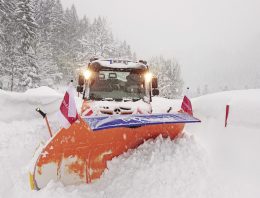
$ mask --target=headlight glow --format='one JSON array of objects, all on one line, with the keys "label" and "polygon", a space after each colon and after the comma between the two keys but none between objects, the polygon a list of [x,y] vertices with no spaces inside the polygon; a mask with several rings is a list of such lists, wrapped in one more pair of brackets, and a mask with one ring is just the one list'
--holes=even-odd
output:
[{"label": "headlight glow", "polygon": [[152,73],[148,72],[144,75],[145,79],[146,82],[151,82],[153,75]]},{"label": "headlight glow", "polygon": [[87,70],[86,69],[83,73],[84,76],[87,81],[91,76],[91,71]]}]

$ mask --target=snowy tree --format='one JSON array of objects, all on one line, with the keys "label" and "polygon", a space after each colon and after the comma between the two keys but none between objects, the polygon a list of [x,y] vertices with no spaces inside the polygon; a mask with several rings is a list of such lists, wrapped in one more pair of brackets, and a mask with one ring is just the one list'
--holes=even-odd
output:
[{"label": "snowy tree", "polygon": [[260,70],[258,70],[257,72],[256,70],[255,83],[254,88],[259,89],[260,87]]},{"label": "snowy tree", "polygon": [[19,67],[17,68],[19,72],[19,86],[23,89],[32,88],[38,86],[39,79],[38,72],[38,68],[35,55],[34,46],[33,46],[35,41],[37,25],[33,16],[33,12],[31,0],[18,0],[17,5],[15,12],[15,17],[18,34],[17,35],[18,42],[17,43],[19,59]]},{"label": "snowy tree", "polygon": [[58,67],[62,67],[61,63],[68,46],[66,45],[67,43],[65,39],[64,40],[66,33],[66,23],[64,13],[60,0],[56,0],[52,9],[51,15],[50,18],[51,23],[50,24],[50,41],[52,48],[52,56]]},{"label": "snowy tree", "polygon": [[206,83],[204,86],[203,93],[203,95],[205,95],[209,93],[208,86]]},{"label": "snowy tree", "polygon": [[55,61],[52,57],[53,56],[51,48],[51,44],[46,42],[41,42],[37,44],[36,51],[37,62],[39,66],[39,74],[41,81],[40,80],[40,85],[44,85],[52,87],[55,83],[60,81],[62,78],[62,73],[60,73],[56,62]]},{"label": "snowy tree", "polygon": [[150,62],[151,68],[153,73],[157,74],[158,78],[159,87],[160,93],[161,96],[169,98],[177,98],[181,96],[183,89],[183,82],[181,78],[181,75],[180,66],[176,60],[174,59],[165,59],[164,57],[160,56],[161,57],[156,57],[152,58],[149,62]]},{"label": "snowy tree", "polygon": [[127,59],[131,60],[133,58],[131,50],[130,45],[128,45],[126,41],[120,42],[121,41],[116,41],[114,45],[115,46],[114,49],[113,54],[112,52],[111,57],[113,57],[121,59]]},{"label": "snowy tree", "polygon": [[113,49],[113,37],[111,32],[110,31],[104,18],[98,17],[98,18],[94,20],[90,27],[90,31],[85,35],[81,41],[81,44],[85,50],[86,54],[86,57],[96,56],[97,57],[104,57],[108,56],[112,53]]},{"label": "snowy tree", "polygon": [[82,46],[81,59],[88,60],[92,57],[114,58],[123,59],[132,59],[132,54],[130,46],[128,45],[126,41],[122,42],[113,38],[113,35],[108,25],[106,20],[103,18],[99,17],[95,19],[94,19],[93,23],[90,24],[88,29],[83,36],[83,37],[80,41]]},{"label": "snowy tree", "polygon": [[200,96],[201,95],[201,91],[200,87],[197,87],[196,96]]},{"label": "snowy tree", "polygon": [[11,12],[14,11],[14,2],[11,0],[12,1],[8,0],[0,0],[0,16],[2,20],[4,18],[2,17],[7,18],[9,17]]},{"label": "snowy tree", "polygon": [[122,58],[131,59],[132,54],[130,46],[126,42],[116,41],[114,40],[112,32],[104,18],[98,17],[91,22],[86,16],[80,19],[74,6],[64,11],[60,0],[0,0],[0,72],[1,76],[9,76],[9,88],[12,90],[24,90],[41,85],[50,85],[62,80],[67,81],[74,78],[74,74],[77,68],[87,63],[91,57],[96,56]]},{"label": "snowy tree", "polygon": [[62,6],[59,1],[43,0],[38,0],[34,2],[35,16],[36,21],[39,26],[37,33],[37,42],[35,46],[37,61],[39,69],[39,75],[41,80],[40,84],[45,85],[52,86],[56,82],[62,80],[62,75],[59,71],[58,62],[59,64],[60,57],[62,53],[61,40],[62,36],[60,35],[63,31],[63,23],[64,23]]},{"label": "snowy tree", "polygon": [[135,52],[134,52],[131,58],[133,61],[137,61],[137,56]]},{"label": "snowy tree", "polygon": [[227,85],[226,85],[223,87],[223,91],[228,91],[229,89]]},{"label": "snowy tree", "polygon": [[79,52],[77,58],[78,61],[80,66],[88,65],[87,64],[92,56],[93,58],[93,55],[89,52],[89,48],[88,45],[85,44],[85,40],[88,36],[90,33],[90,28],[91,24],[89,20],[88,20],[86,16],[85,15],[81,21],[80,19],[80,47]]},{"label": "snowy tree", "polygon": [[78,55],[81,49],[80,42],[79,43],[80,37],[80,21],[77,14],[76,10],[74,6],[72,6],[71,9],[67,9],[64,16],[65,21],[65,25],[64,26],[65,30],[63,36],[64,40],[63,41],[63,52],[62,57],[60,57],[59,67],[64,76],[64,79],[67,81],[73,78],[74,78],[75,72],[76,70],[79,66],[78,59]]},{"label": "snowy tree", "polygon": [[17,35],[16,23],[15,16],[14,18],[15,6],[15,1],[11,0],[12,1],[5,1],[1,0],[0,9],[0,22],[1,20],[0,27],[0,37],[1,41],[0,52],[0,71],[1,75],[3,75],[8,76],[10,80],[10,84],[9,86],[11,90],[12,91],[14,87],[18,84],[18,80],[16,80],[16,76],[18,75],[18,70],[17,72],[18,65],[16,64],[18,59],[17,42],[16,33]]}]

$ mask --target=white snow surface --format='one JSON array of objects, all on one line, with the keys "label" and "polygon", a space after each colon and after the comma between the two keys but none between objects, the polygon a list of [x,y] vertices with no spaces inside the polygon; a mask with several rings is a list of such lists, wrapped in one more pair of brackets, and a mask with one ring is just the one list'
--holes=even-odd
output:
[{"label": "white snow surface", "polygon": [[13,121],[18,121],[32,119],[36,118],[38,113],[34,110],[38,107],[44,109],[48,113],[53,113],[57,111],[57,105],[58,107],[63,96],[54,90],[50,88],[46,87],[39,87],[41,88],[31,89],[23,93],[8,92],[6,91],[0,90],[0,121],[10,122]]},{"label": "white snow surface", "polygon": [[112,68],[135,68],[139,67],[143,65],[142,63],[136,62],[126,61],[126,63],[121,61],[119,62],[114,62],[114,61],[113,59],[111,64],[110,61],[111,60],[98,60],[94,61],[97,62],[101,64],[102,66]]},{"label": "white snow surface", "polygon": [[[54,130],[60,128],[55,118],[55,113],[59,108],[62,95],[47,87],[43,87],[31,90],[24,93],[11,93],[0,90],[0,198],[9,197],[13,198],[26,197],[47,197],[51,198],[64,197],[87,197],[92,198],[103,197],[110,198],[129,197],[133,198],[144,197],[201,197],[251,197],[260,197],[260,152],[260,90],[247,90],[223,92],[215,94],[207,95],[192,99],[195,116],[201,119],[203,123],[186,125],[184,135],[173,141],[159,137],[155,140],[148,141],[139,147],[113,159],[108,165],[108,170],[106,170],[101,179],[92,184],[75,186],[64,186],[60,183],[50,182],[47,187],[39,191],[31,191],[29,186],[28,169],[35,150],[40,143],[48,140],[48,133],[43,119],[34,112],[36,107],[40,107],[48,113],[50,122]],[[182,101],[178,101],[155,97],[152,105],[155,112],[164,112],[171,106],[178,111]],[[224,128],[225,108],[226,103],[230,105],[230,112],[228,126]]]}]

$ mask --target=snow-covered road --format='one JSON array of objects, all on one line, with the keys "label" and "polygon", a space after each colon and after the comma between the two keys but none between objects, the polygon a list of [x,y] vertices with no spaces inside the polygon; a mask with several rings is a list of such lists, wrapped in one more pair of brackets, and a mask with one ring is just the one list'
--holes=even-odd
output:
[{"label": "snow-covered road", "polygon": [[[61,184],[52,182],[45,188],[40,191],[30,191],[27,170],[34,152],[39,143],[48,139],[48,133],[43,121],[34,111],[37,106],[43,107],[50,115],[51,124],[56,130],[58,126],[54,114],[62,96],[54,91],[45,87],[22,94],[0,91],[0,198],[9,197],[13,198],[22,197],[48,197],[52,198],[61,197],[111,197],[115,198],[124,197],[211,197],[260,197],[260,156],[258,152],[260,148],[260,105],[259,101],[260,95],[260,90],[253,90],[224,92],[196,98],[192,100],[196,117],[202,118],[202,123],[187,125],[184,136],[174,141],[166,140],[160,137],[153,141],[149,141],[139,147],[111,161],[108,166],[110,170],[105,172],[100,180],[90,185],[70,186],[65,187]],[[154,98],[153,107],[158,112],[172,106],[177,110],[181,102],[160,98]],[[228,128],[224,128],[225,104],[230,104],[231,109]]]}]

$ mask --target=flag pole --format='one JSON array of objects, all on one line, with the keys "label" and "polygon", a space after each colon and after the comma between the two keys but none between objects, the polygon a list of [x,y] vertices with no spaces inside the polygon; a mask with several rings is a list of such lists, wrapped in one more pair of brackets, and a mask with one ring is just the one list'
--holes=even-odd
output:
[{"label": "flag pole", "polygon": [[46,120],[45,121],[47,125],[47,127],[51,138],[53,136],[52,133],[50,126],[48,121],[47,114],[43,112],[40,108],[36,108],[36,111],[40,114],[42,115],[40,116],[44,117],[42,118]]}]

